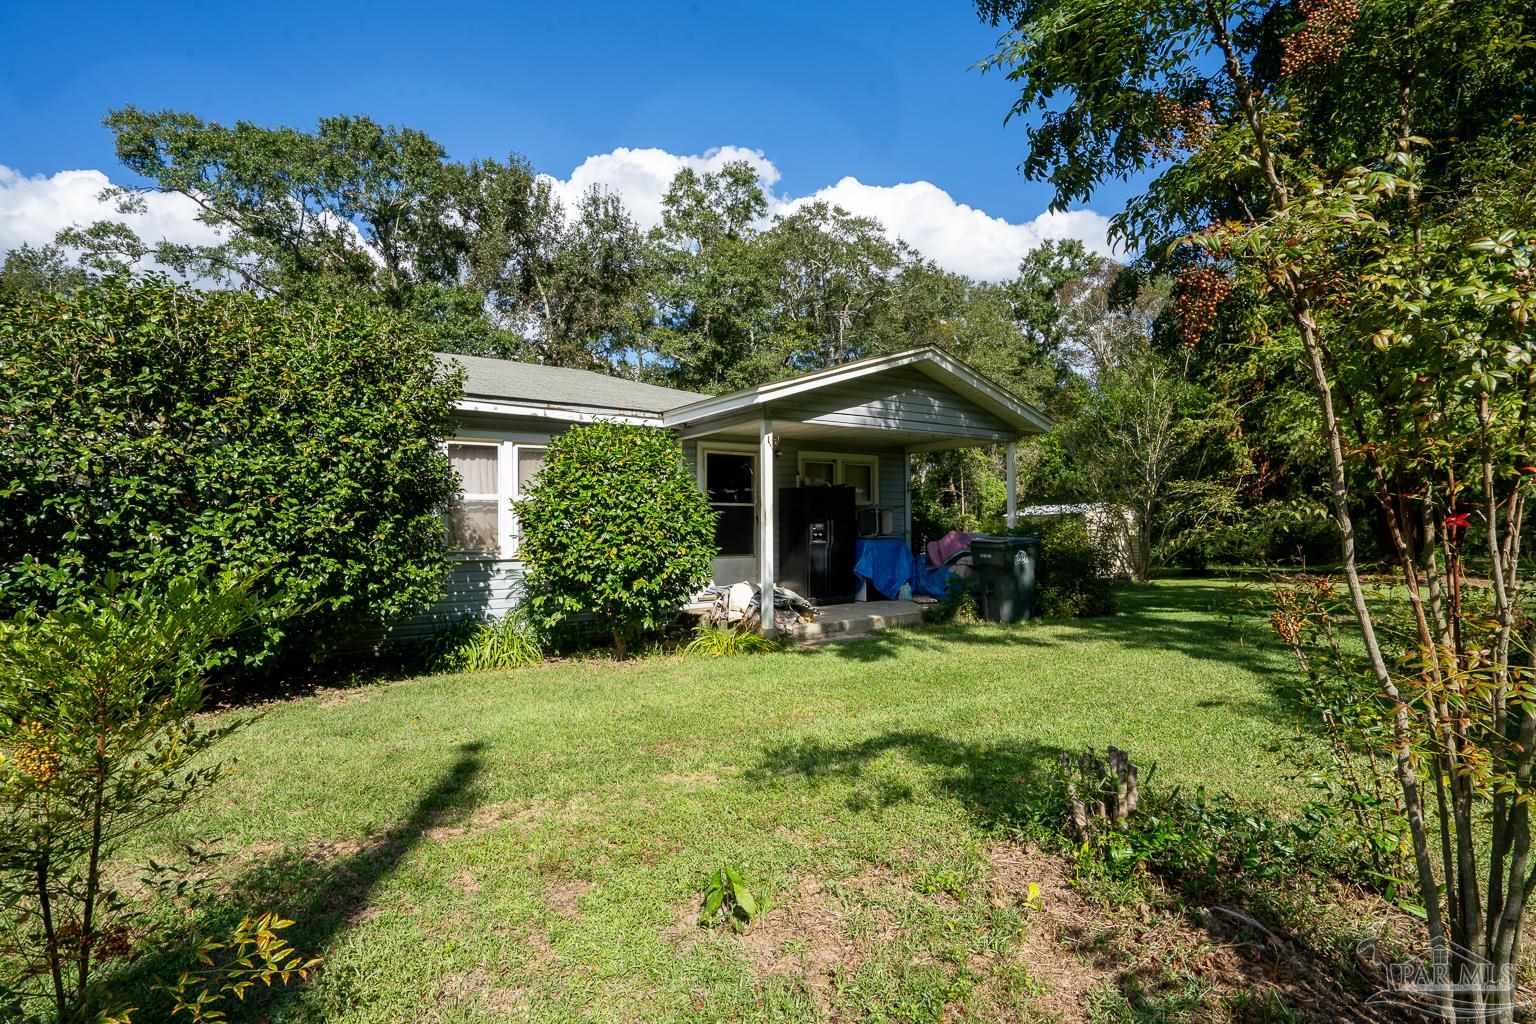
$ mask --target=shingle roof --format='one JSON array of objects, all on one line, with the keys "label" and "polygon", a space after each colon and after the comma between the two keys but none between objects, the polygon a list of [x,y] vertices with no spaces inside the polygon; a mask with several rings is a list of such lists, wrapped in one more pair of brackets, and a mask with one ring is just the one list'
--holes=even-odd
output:
[{"label": "shingle roof", "polygon": [[656,413],[703,399],[706,395],[632,381],[586,370],[525,363],[485,357],[437,353],[440,362],[461,364],[465,368],[464,392],[467,397],[536,402],[564,406],[579,406]]}]

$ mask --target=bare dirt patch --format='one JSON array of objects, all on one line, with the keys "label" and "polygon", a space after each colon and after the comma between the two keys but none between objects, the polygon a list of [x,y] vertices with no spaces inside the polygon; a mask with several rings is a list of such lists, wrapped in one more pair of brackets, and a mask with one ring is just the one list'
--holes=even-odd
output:
[{"label": "bare dirt patch", "polygon": [[593,887],[592,883],[586,881],[573,879],[560,879],[552,882],[546,888],[545,901],[554,913],[565,919],[574,919],[579,917],[578,903]]},{"label": "bare dirt patch", "polygon": [[847,934],[843,904],[813,876],[799,879],[795,889],[781,896],[769,912],[756,921],[741,937],[741,944],[758,976],[781,975],[800,978],[820,1006],[825,1010],[838,971],[854,971],[863,960],[862,943],[855,943]]},{"label": "bare dirt patch", "polygon": [[1058,857],[1010,842],[989,849],[991,899],[996,906],[1026,906],[1030,882],[1039,884],[1040,909],[1030,912],[1025,934],[1011,957],[1043,988],[1028,1002],[1031,1009],[1067,1022],[1088,1022],[1094,1000],[1110,992],[1154,1000],[1192,978],[1204,992],[1209,1019],[1228,1020],[1230,1003],[1239,997],[1258,1003],[1276,999],[1307,1020],[1385,1021],[1398,1019],[1368,1007],[1342,984],[1337,966],[1327,964],[1301,943],[1268,929],[1249,914],[1224,906],[1182,913],[1172,904],[1106,907],[1089,899],[1071,883],[1067,865]]},{"label": "bare dirt patch", "polygon": [[482,1006],[498,1014],[510,1013],[527,1001],[527,990],[521,986],[501,984],[501,980],[484,967],[480,966],[467,971],[451,972],[442,979],[434,998],[434,1018],[439,1017],[444,1010],[473,1006]]}]

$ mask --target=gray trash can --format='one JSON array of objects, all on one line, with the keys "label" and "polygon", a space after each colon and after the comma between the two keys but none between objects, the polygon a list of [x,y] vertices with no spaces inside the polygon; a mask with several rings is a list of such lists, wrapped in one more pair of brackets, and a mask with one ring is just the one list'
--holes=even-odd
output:
[{"label": "gray trash can", "polygon": [[1037,616],[1037,571],[1039,555],[1039,538],[1035,536],[984,536],[973,537],[969,546],[977,579],[977,599],[982,616],[989,621],[1010,623]]}]

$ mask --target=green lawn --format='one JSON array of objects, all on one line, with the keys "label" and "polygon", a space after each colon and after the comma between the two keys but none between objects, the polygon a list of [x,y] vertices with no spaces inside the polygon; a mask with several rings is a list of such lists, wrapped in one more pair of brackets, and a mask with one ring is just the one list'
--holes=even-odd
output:
[{"label": "green lawn", "polygon": [[[224,895],[203,907],[211,921],[268,908],[298,919],[294,943],[327,959],[314,984],[289,990],[236,1020],[361,1022],[414,1021],[898,1020],[1071,1018],[1050,972],[1028,958],[1030,915],[1001,879],[1003,842],[1028,814],[1022,795],[1063,749],[1115,743],[1156,768],[1155,784],[1224,788],[1282,810],[1298,802],[1274,748],[1296,725],[1272,694],[1287,665],[1242,587],[1209,581],[1178,581],[1125,590],[1120,616],[1071,624],[898,631],[818,650],[710,661],[661,657],[620,665],[580,660],[502,674],[440,676],[319,695],[274,706],[223,749],[237,760],[230,784],[154,840],[155,849],[191,835],[221,835],[230,854]],[[776,908],[742,937],[689,927],[706,874],[723,861],[739,867]]]}]

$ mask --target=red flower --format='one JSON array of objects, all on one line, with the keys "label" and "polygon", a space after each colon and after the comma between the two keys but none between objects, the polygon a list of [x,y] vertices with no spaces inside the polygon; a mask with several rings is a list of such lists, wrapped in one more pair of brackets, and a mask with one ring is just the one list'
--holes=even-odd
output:
[{"label": "red flower", "polygon": [[1469,524],[1470,513],[1455,513],[1445,516],[1445,525],[1450,529],[1467,527]]},{"label": "red flower", "polygon": [[1520,472],[1527,474],[1536,474],[1536,466],[1530,465],[1522,466]]}]

